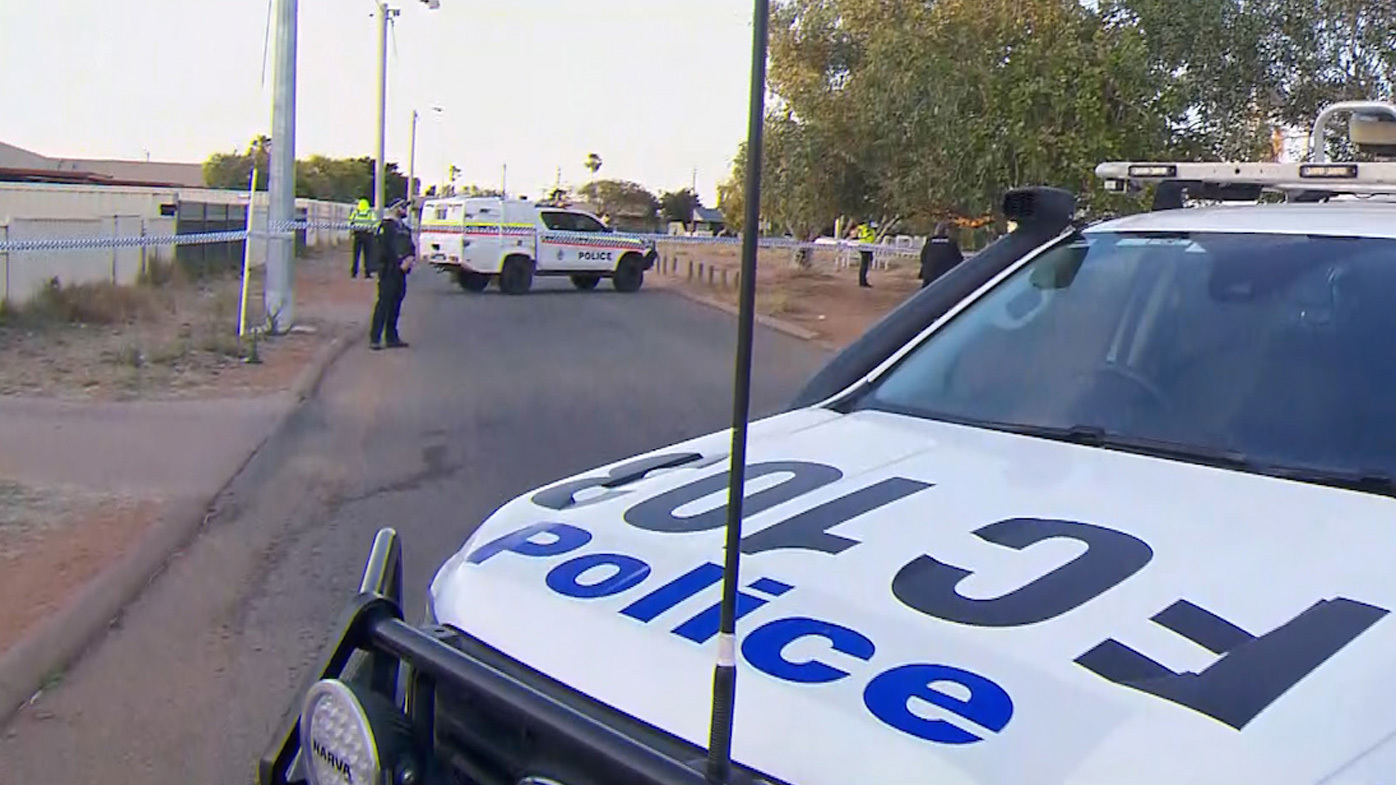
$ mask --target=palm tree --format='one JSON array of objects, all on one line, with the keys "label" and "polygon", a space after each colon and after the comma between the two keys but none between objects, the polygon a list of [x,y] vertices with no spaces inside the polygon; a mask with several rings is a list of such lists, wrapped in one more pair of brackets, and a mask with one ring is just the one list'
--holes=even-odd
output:
[{"label": "palm tree", "polygon": [[593,152],[588,154],[584,166],[587,169],[591,172],[593,177],[602,166],[602,158],[596,153]]}]

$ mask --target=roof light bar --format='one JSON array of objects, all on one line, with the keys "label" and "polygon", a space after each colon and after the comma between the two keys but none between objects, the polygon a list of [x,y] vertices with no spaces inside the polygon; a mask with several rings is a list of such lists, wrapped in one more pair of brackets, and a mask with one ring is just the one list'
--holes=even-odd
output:
[{"label": "roof light bar", "polygon": [[[1095,172],[1110,190],[1120,190],[1119,181],[1138,185],[1171,181],[1180,181],[1207,186],[1214,191],[1220,186],[1256,186],[1262,189],[1285,193],[1308,191],[1317,187],[1332,193],[1377,194],[1396,194],[1396,161],[1374,162],[1309,163],[1237,162],[1106,162],[1098,165]],[[1243,189],[1228,188],[1237,193],[1242,193]],[[1316,181],[1322,181],[1322,186],[1315,186]]]}]

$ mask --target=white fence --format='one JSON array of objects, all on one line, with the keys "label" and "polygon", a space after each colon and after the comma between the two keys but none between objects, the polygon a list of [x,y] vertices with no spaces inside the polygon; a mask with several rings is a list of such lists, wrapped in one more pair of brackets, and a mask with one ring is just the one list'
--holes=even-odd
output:
[{"label": "white fence", "polygon": [[[211,252],[218,244],[242,243],[242,237],[208,236],[243,231],[246,227],[247,192],[196,188],[143,188],[58,184],[0,183],[0,302],[13,306],[26,302],[56,279],[62,285],[107,281],[122,285],[135,283],[153,263],[169,263],[186,256],[176,253],[177,246],[206,243]],[[309,248],[335,247],[348,241],[347,221],[351,205],[297,198],[296,209],[304,224],[304,245]],[[262,266],[266,259],[267,192],[256,193],[249,256],[252,266]],[[190,231],[204,237],[188,237]]]},{"label": "white fence", "polygon": [[176,221],[172,218],[149,218],[131,215],[115,215],[101,218],[41,218],[11,219],[0,224],[0,242],[39,242],[57,237],[79,241],[89,241],[90,247],[0,252],[0,303],[23,304],[56,281],[65,286],[87,283],[107,282],[123,285],[135,284],[149,267],[156,262],[167,263],[174,258],[174,246],[117,246],[111,238],[173,235]]}]

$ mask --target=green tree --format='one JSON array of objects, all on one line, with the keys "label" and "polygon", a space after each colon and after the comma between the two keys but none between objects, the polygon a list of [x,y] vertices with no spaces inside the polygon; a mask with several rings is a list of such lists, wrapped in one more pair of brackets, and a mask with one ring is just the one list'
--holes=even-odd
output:
[{"label": "green tree", "polygon": [[661,192],[659,196],[659,204],[663,221],[667,223],[677,222],[686,224],[693,220],[693,212],[695,208],[702,206],[701,200],[691,188],[685,188],[677,191],[669,191]]},{"label": "green tree", "polygon": [[602,215],[615,222],[637,227],[653,228],[658,220],[659,200],[649,191],[637,183],[620,180],[598,180],[583,185],[578,191],[578,195],[594,206]]},{"label": "green tree", "polygon": [[[373,199],[376,174],[374,159],[366,157],[342,159],[313,155],[295,163],[297,197],[349,203],[364,198]],[[254,161],[258,169],[257,190],[267,190],[270,140],[264,136],[253,140],[245,152],[219,153],[212,155],[203,165],[205,185],[212,188],[246,190]],[[405,195],[407,182],[394,161],[385,165],[385,192],[389,203]]]},{"label": "green tree", "polygon": [[[1131,201],[1102,191],[1092,171],[1101,160],[1174,158],[1253,160],[1268,157],[1277,127],[1308,128],[1322,105],[1347,98],[1379,98],[1396,93],[1396,17],[1387,4],[1363,0],[777,0],[771,27],[770,106],[766,121],[761,217],[770,227],[801,236],[824,230],[838,218],[876,221],[888,232],[900,223],[923,228],[939,218],[980,216],[992,212],[1006,188],[1047,183],[1075,189],[1088,213],[1113,212]],[[741,227],[745,155],[739,147],[730,179],[719,186],[719,205],[733,229]]]}]

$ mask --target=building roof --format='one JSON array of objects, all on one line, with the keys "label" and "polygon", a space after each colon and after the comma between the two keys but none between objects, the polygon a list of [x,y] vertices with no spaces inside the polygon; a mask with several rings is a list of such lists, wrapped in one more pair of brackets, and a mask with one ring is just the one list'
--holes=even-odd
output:
[{"label": "building roof", "polygon": [[52,160],[27,150],[0,141],[0,168],[27,169],[32,170],[57,168]]},{"label": "building roof", "polygon": [[693,207],[693,220],[708,223],[725,223],[725,218],[722,212],[718,209],[699,206]]},{"label": "building roof", "polygon": [[0,179],[9,181],[54,182],[74,182],[106,184],[204,187],[202,165],[189,163],[100,159],[62,159],[49,157],[0,141]]},{"label": "building roof", "polygon": [[78,159],[63,162],[73,164],[76,169],[104,175],[120,180],[138,180],[172,184],[189,187],[204,187],[203,165],[196,163],[86,159]]}]

